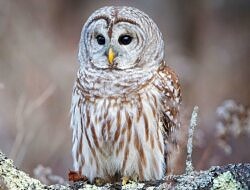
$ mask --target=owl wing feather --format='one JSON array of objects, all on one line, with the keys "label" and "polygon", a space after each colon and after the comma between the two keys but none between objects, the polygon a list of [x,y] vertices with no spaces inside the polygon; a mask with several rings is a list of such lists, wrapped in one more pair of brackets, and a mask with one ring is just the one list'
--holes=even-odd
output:
[{"label": "owl wing feather", "polygon": [[164,138],[165,148],[165,157],[166,161],[171,155],[171,154],[178,144],[177,139],[178,139],[175,133],[176,131],[180,126],[180,122],[179,109],[181,101],[181,91],[180,87],[179,80],[175,72],[163,61],[157,72],[157,77],[156,84],[158,88],[161,92],[161,96],[160,119],[161,127]]}]

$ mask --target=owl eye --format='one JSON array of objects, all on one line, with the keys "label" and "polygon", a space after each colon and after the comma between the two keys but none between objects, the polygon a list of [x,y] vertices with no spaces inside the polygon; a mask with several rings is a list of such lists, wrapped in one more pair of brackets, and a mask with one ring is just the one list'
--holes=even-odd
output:
[{"label": "owl eye", "polygon": [[118,42],[122,45],[126,45],[130,44],[133,38],[131,36],[127,35],[121,35],[118,40]]},{"label": "owl eye", "polygon": [[96,36],[96,39],[99,45],[104,45],[105,43],[105,37],[102,35],[100,34]]}]

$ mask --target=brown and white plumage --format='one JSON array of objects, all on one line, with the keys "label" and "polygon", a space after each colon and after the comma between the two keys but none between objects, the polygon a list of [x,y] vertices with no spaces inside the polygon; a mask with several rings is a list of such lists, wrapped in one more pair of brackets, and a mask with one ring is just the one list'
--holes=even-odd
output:
[{"label": "brown and white plumage", "polygon": [[[161,34],[155,23],[144,13],[135,8],[127,7],[104,7],[93,13],[85,24],[82,30],[78,54],[80,65],[73,90],[71,114],[71,127],[73,131],[73,157],[75,170],[79,171],[91,181],[98,177],[109,181],[115,176],[138,176],[140,180],[152,180],[162,178],[166,172],[167,158],[172,148],[176,143],[172,132],[179,127],[179,106],[181,99],[179,82],[175,73],[163,62],[164,50],[164,45]],[[131,35],[132,41],[128,44],[122,44],[120,38],[125,35]],[[98,34],[104,36],[105,44],[96,42]],[[110,48],[114,49],[114,60],[110,52]]]}]

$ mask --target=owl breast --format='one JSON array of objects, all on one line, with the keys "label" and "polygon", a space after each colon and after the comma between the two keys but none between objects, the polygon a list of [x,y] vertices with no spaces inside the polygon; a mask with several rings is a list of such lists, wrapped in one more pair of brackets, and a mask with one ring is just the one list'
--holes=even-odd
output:
[{"label": "owl breast", "polygon": [[165,169],[164,162],[164,145],[160,122],[160,106],[158,90],[153,86],[149,85],[131,96],[92,97],[86,96],[81,90],[76,88],[73,93],[72,112],[72,116],[71,125],[73,129],[73,153],[75,170],[79,170],[84,175],[88,177],[91,182],[96,177],[98,177],[106,179],[111,176],[118,174],[122,176],[130,176],[137,175],[140,180],[145,180],[160,179],[164,174]]}]

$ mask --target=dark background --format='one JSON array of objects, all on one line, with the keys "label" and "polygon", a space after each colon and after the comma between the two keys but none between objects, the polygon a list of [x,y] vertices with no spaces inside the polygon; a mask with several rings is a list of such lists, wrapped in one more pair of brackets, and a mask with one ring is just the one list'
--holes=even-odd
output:
[{"label": "dark background", "polygon": [[[106,5],[124,5],[136,7],[145,12],[157,23],[164,37],[166,54],[165,58],[167,62],[179,75],[182,87],[183,101],[182,105],[183,125],[181,130],[185,135],[189,118],[194,105],[198,105],[200,109],[199,126],[196,132],[196,145],[194,149],[194,164],[197,169],[205,169],[212,165],[220,165],[232,162],[250,162],[249,139],[245,136],[230,141],[233,150],[231,154],[227,155],[220,149],[213,147],[207,150],[216,137],[216,109],[225,99],[233,99],[245,105],[250,105],[250,61],[250,1],[244,0],[195,0],[191,1],[177,0],[146,1],[142,0],[133,1],[129,0],[123,1],[42,0],[11,1],[5,0],[0,0],[0,149],[14,160],[19,167],[32,175],[34,168],[39,164],[51,167],[53,172],[67,178],[68,169],[72,169],[71,148],[71,131],[69,127],[71,96],[72,87],[78,66],[77,56],[79,36],[82,26],[90,14],[96,9]],[[177,171],[182,172],[184,156],[178,163]],[[185,155],[185,149],[181,148],[183,155]]]}]

